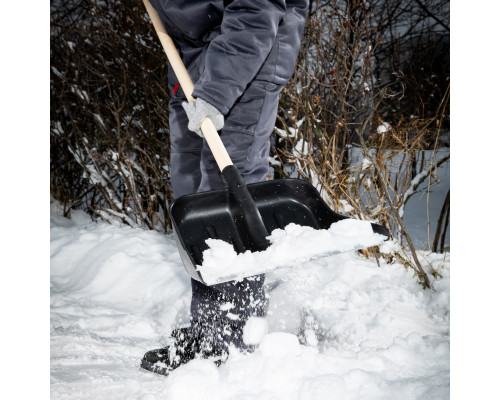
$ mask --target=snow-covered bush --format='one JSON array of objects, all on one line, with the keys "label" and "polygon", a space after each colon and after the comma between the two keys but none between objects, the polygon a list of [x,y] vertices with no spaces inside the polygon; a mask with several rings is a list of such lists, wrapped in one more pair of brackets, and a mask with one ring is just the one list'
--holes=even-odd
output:
[{"label": "snow-covered bush", "polygon": [[[337,211],[363,219],[379,222],[389,227],[395,239],[411,249],[413,244],[402,219],[405,206],[412,195],[439,183],[436,172],[437,167],[449,159],[448,151],[440,152],[441,147],[448,144],[449,97],[449,50],[445,39],[449,31],[448,1],[433,0],[413,2],[401,0],[327,2],[319,0],[311,2],[310,18],[307,23],[295,75],[284,90],[276,131],[276,143],[272,163],[276,176],[296,176],[309,181],[318,188],[329,205]],[[429,234],[429,245],[434,251],[443,250],[449,216],[449,200],[444,204],[437,230]],[[417,272],[424,275],[412,250]]]},{"label": "snow-covered bush", "polygon": [[65,205],[67,214],[73,208],[82,208],[97,217],[126,223],[130,225],[165,231],[169,229],[167,206],[171,193],[169,182],[169,161],[167,69],[165,56],[147,18],[142,2],[119,0],[73,0],[65,2],[54,2],[51,7],[51,195]]}]

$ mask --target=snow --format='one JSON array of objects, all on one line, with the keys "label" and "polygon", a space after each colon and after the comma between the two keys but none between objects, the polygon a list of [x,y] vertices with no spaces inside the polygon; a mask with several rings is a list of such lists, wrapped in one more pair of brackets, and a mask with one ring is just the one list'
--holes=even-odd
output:
[{"label": "snow", "polygon": [[76,94],[83,100],[90,102],[90,100],[89,96],[86,91],[80,89],[76,86],[72,84],[70,88],[71,92],[75,93]]},{"label": "snow", "polygon": [[387,132],[389,130],[390,126],[387,122],[383,122],[382,124],[377,127],[377,133],[380,134]]},{"label": "snow", "polygon": [[367,158],[363,158],[362,163],[362,171],[364,171],[372,166],[372,161]]},{"label": "snow", "polygon": [[244,328],[243,335],[243,339],[245,344],[250,345],[257,345],[261,343],[263,338],[268,332],[268,325],[266,319],[261,317],[251,317],[247,322]]},{"label": "snow", "polygon": [[102,117],[98,114],[93,113],[94,120],[95,120],[100,127],[104,130],[106,129],[106,124],[105,126],[103,119],[102,121]]},{"label": "snow", "polygon": [[274,230],[268,238],[271,244],[266,250],[253,253],[249,251],[241,254],[236,253],[232,245],[221,240],[215,239],[207,239],[209,248],[203,252],[203,264],[197,267],[205,282],[211,285],[232,280],[236,280],[266,272],[282,267],[294,267],[310,260],[350,250],[370,247],[382,244],[385,239],[383,235],[374,233],[370,222],[351,219],[345,219],[331,225],[328,230],[317,230],[307,226],[300,226],[292,223],[281,229]]},{"label": "snow", "polygon": [[449,399],[450,360],[449,335],[449,255],[422,253],[421,263],[437,271],[432,290],[422,291],[411,271],[396,263],[377,262],[349,252],[306,262],[292,272],[280,269],[268,275],[270,304],[267,317],[250,319],[245,329],[245,340],[260,344],[254,353],[244,356],[233,349],[227,362],[218,368],[209,360],[197,359],[175,370],[168,378],[139,369],[140,360],[145,351],[163,346],[172,329],[187,324],[190,298],[190,281],[182,265],[173,237],[156,232],[93,222],[83,213],[73,211],[71,220],[61,217],[56,205],[51,205],[51,398],[56,399],[235,399],[298,399],[303,400],[340,399]]}]

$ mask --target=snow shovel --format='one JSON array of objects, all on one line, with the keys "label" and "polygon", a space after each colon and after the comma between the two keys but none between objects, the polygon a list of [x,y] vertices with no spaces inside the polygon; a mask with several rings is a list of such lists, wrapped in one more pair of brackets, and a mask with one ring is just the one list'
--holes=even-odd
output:
[{"label": "snow shovel", "polygon": [[[313,186],[307,182],[296,179],[279,179],[246,185],[237,169],[233,164],[211,120],[207,117],[201,125],[201,129],[227,185],[226,189],[191,194],[180,197],[171,204],[169,211],[180,255],[187,272],[192,278],[206,284],[213,284],[205,281],[202,268],[204,251],[208,248],[207,239],[219,239],[231,244],[238,255],[247,251],[256,252],[269,248],[270,242],[266,239],[274,229],[282,229],[292,223],[317,229],[328,229],[333,223],[348,218],[337,213],[330,209]],[[143,1],[172,67],[188,101],[194,100],[192,96],[194,86],[182,61],[158,14],[147,0]],[[372,223],[373,232],[389,237],[388,228]]]}]

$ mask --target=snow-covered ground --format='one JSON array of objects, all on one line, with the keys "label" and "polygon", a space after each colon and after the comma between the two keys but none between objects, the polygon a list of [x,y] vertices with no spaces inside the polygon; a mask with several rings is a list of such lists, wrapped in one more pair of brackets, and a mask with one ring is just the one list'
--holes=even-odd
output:
[{"label": "snow-covered ground", "polygon": [[265,399],[344,399],[448,399],[450,394],[450,307],[449,255],[422,254],[422,264],[431,264],[438,273],[433,281],[434,290],[422,290],[410,270],[397,263],[389,264],[363,258],[352,252],[308,262],[297,267],[293,272],[279,270],[269,276],[270,304],[266,320],[254,320],[246,332],[261,344],[256,352],[245,356],[233,352],[227,362],[218,368],[208,360],[195,360],[173,372],[168,378],[139,369],[140,360],[146,351],[163,345],[171,330],[187,323],[190,298],[190,282],[179,257],[173,237],[155,232],[91,222],[84,213],[74,212],[71,220],[60,217],[54,203],[51,208],[51,399],[233,399],[238,400]]}]

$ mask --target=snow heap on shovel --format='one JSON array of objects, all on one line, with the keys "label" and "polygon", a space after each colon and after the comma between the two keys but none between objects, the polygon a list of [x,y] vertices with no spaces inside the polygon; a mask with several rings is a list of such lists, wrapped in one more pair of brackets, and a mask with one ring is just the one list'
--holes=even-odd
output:
[{"label": "snow heap on shovel", "polygon": [[203,252],[203,264],[197,267],[206,283],[210,285],[232,280],[238,280],[246,277],[281,268],[295,266],[311,260],[343,252],[380,245],[386,237],[373,232],[371,222],[352,219],[345,219],[331,225],[329,229],[316,230],[310,227],[290,224],[283,229],[275,229],[268,238],[271,244],[266,250],[259,252],[248,252],[237,254],[230,243],[215,239],[208,239],[206,243],[210,247]]}]

